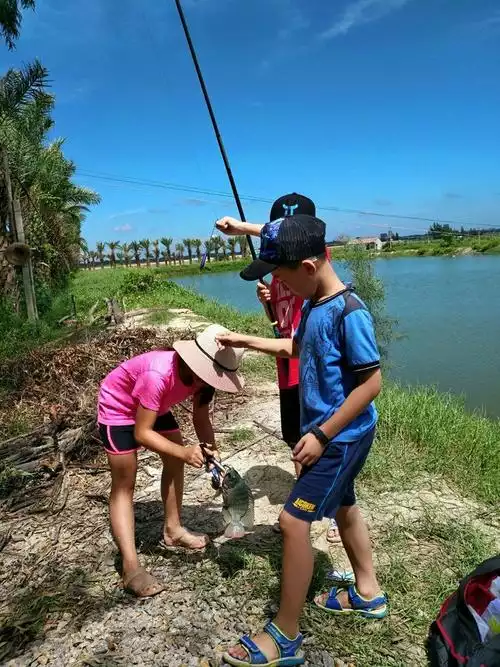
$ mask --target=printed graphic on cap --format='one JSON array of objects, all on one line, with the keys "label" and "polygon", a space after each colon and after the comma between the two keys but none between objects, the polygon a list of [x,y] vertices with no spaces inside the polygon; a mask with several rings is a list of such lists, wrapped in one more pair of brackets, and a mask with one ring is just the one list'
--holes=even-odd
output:
[{"label": "printed graphic on cap", "polygon": [[275,242],[277,238],[280,226],[283,219],[279,219],[271,223],[266,224],[262,230],[261,235],[261,246],[259,254],[259,258],[262,260],[272,262],[278,260],[278,254],[276,250]]}]

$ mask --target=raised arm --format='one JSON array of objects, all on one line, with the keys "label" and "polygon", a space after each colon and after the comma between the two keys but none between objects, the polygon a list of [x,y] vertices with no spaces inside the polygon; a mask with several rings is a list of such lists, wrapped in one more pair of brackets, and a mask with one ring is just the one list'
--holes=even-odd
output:
[{"label": "raised arm", "polygon": [[227,235],[233,236],[236,235],[249,235],[259,237],[263,225],[259,224],[243,222],[231,217],[227,216],[220,219],[215,223],[218,230]]},{"label": "raised arm", "polygon": [[299,352],[298,347],[293,338],[284,338],[274,339],[251,336],[235,333],[231,333],[217,336],[217,340],[221,345],[248,349],[272,355],[272,356],[286,358],[299,357]]}]

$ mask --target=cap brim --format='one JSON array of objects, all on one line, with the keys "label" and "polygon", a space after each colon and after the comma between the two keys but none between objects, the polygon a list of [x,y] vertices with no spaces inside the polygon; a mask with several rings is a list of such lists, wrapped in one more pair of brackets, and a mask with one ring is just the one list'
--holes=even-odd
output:
[{"label": "cap brim", "polygon": [[173,348],[194,373],[206,383],[218,390],[230,393],[238,393],[244,388],[244,379],[238,372],[232,371],[226,371],[213,362],[199,349],[194,341],[179,340],[173,343]]},{"label": "cap brim", "polygon": [[244,280],[249,281],[253,281],[258,280],[264,277],[269,274],[276,269],[278,265],[269,263],[259,259],[253,260],[253,262],[240,272],[240,277]]}]

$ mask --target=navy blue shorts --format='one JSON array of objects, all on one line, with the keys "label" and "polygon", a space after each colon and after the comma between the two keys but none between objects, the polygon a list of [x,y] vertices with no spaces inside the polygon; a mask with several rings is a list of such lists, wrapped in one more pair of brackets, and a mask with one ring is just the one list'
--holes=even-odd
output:
[{"label": "navy blue shorts", "polygon": [[334,518],[340,506],[353,506],[356,502],[354,483],[355,479],[361,470],[366,460],[375,436],[375,427],[359,440],[355,442],[334,442],[329,444],[320,458],[314,465],[305,468],[294,486],[284,508],[287,512],[295,517],[308,522],[319,521],[325,517]]}]

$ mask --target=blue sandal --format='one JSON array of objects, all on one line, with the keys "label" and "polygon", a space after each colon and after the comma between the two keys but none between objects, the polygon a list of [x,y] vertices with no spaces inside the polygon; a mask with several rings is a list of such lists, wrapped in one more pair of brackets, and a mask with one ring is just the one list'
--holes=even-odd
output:
[{"label": "blue sandal", "polygon": [[293,667],[304,664],[305,658],[300,653],[303,637],[300,632],[294,640],[289,638],[272,622],[268,622],[264,628],[264,632],[272,638],[277,648],[279,657],[273,660],[269,661],[248,634],[239,639],[239,643],[247,652],[248,656],[248,660],[241,660],[232,656],[228,653],[224,653],[223,661],[235,667],[251,667],[255,665],[262,667]]},{"label": "blue sandal", "polygon": [[[361,596],[354,585],[347,587],[337,586],[332,587],[326,602],[320,601],[318,597],[315,600],[315,604],[320,608],[332,614],[348,614],[361,616],[365,618],[380,619],[384,618],[387,614],[387,596],[383,594],[372,599],[367,599]],[[337,597],[342,590],[347,590],[349,602],[352,608],[342,607]]]}]

